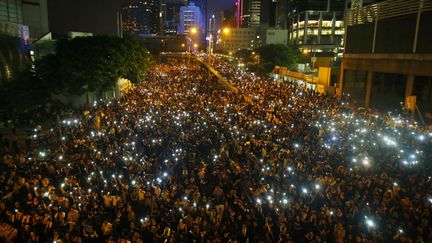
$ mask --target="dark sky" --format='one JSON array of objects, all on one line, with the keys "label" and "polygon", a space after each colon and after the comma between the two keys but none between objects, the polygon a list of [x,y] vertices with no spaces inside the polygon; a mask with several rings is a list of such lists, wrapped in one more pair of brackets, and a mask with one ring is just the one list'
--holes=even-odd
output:
[{"label": "dark sky", "polygon": [[211,12],[216,15],[217,14],[221,11],[225,9],[234,10],[235,0],[208,0],[209,10],[209,12]]},{"label": "dark sky", "polygon": [[[91,32],[95,34],[117,35],[116,13],[119,9],[120,3],[121,0],[48,0],[49,26],[52,33],[66,33],[70,31],[85,32]],[[220,11],[227,9],[233,10],[235,0],[208,0],[209,15],[210,17],[214,13],[217,19],[220,15]]]},{"label": "dark sky", "polygon": [[119,9],[119,0],[48,0],[49,27],[51,32],[56,33],[66,33],[70,31],[87,32],[91,32],[95,34],[99,34],[116,35],[117,31],[116,14]]}]

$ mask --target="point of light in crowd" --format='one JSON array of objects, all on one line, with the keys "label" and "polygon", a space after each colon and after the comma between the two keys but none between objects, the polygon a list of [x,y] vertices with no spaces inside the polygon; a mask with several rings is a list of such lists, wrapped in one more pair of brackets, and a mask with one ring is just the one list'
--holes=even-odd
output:
[{"label": "point of light in crowd", "polygon": [[375,222],[370,219],[366,219],[366,223],[368,227],[375,227]]},{"label": "point of light in crowd", "polygon": [[368,157],[365,157],[362,161],[363,164],[365,165],[369,165],[370,162]]}]

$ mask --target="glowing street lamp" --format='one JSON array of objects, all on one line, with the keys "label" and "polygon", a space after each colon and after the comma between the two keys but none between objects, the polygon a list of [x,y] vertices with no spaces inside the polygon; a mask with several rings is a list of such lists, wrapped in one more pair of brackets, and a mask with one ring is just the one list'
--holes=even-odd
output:
[{"label": "glowing street lamp", "polygon": [[229,34],[230,33],[230,29],[228,27],[224,27],[222,31],[225,35]]}]

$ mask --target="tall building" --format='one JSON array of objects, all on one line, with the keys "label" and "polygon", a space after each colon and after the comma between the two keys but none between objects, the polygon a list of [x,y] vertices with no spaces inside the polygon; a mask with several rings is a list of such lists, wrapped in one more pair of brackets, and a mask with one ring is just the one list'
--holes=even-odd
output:
[{"label": "tall building", "polygon": [[326,66],[330,67],[337,58],[342,56],[343,48],[344,25],[343,25],[345,5],[346,0],[288,0],[287,22],[289,31],[289,44],[298,46],[304,54],[310,61],[312,67]]},{"label": "tall building", "polygon": [[346,32],[345,49],[342,61],[339,83],[339,95],[343,92],[350,95],[361,105],[378,109],[382,111],[391,111],[400,108],[400,102],[405,102],[411,110],[416,110],[416,105],[424,117],[432,115],[432,30],[431,26],[432,16],[432,0],[421,1],[415,0],[388,0],[350,10],[346,13]]},{"label": "tall building", "polygon": [[124,33],[141,35],[143,36],[154,35],[159,34],[161,30],[160,23],[162,15],[162,11],[160,9],[160,2],[156,0],[126,0],[122,5],[122,29]]},{"label": "tall building", "polygon": [[6,23],[12,24],[16,24],[28,26],[29,37],[30,37],[34,40],[45,34],[49,31],[48,28],[48,21],[47,0],[30,0],[26,1],[18,0],[0,0],[0,22],[3,22],[3,32],[7,31],[6,30]]},{"label": "tall building", "polygon": [[22,23],[22,9],[21,0],[0,0],[0,21],[3,22],[18,23],[16,24]]},{"label": "tall building", "polygon": [[242,26],[243,24],[244,18],[243,20],[244,6],[244,0],[237,0],[235,4],[236,14],[235,13],[236,21],[236,27],[238,28]]},{"label": "tall building", "polygon": [[48,27],[47,4],[46,0],[30,0],[26,1],[16,0],[0,0],[0,81],[11,79],[16,72],[30,67],[31,61],[28,54],[30,49],[30,44],[31,40],[35,40],[44,34],[48,32]]},{"label": "tall building", "polygon": [[220,20],[221,26],[226,27],[224,26],[229,27],[234,28],[232,27],[237,27],[237,20],[236,15],[233,11],[229,10],[224,10],[220,12]]},{"label": "tall building", "polygon": [[192,3],[196,6],[197,6],[201,9],[201,13],[205,21],[204,26],[205,32],[206,34],[208,30],[208,23],[207,23],[210,16],[208,16],[208,0],[189,0],[188,2],[189,4]]},{"label": "tall building", "polygon": [[166,0],[159,0],[159,33],[160,35],[164,35],[165,33],[165,27],[167,18],[166,13],[167,15],[167,4]]},{"label": "tall building", "polygon": [[227,53],[231,52],[233,53],[239,50],[243,49],[247,49],[252,50],[258,47],[259,39],[258,33],[256,28],[231,28],[220,31],[217,40],[217,44],[216,49]]},{"label": "tall building", "polygon": [[166,13],[165,30],[165,34],[171,35],[175,35],[178,31],[178,27],[180,23],[180,7],[185,6],[185,4],[183,0],[168,0],[166,4]]},{"label": "tall building", "polygon": [[236,23],[237,27],[275,27],[276,14],[277,0],[236,0]]},{"label": "tall building", "polygon": [[30,36],[32,40],[38,39],[49,32],[48,9],[47,0],[22,0],[22,16],[23,24],[29,26]]},{"label": "tall building", "polygon": [[204,32],[205,30],[205,21],[204,16],[200,7],[196,6],[192,1],[188,6],[182,6],[180,9],[180,22],[178,30],[178,34],[188,34],[191,28],[194,27],[198,28],[200,32]]},{"label": "tall building", "polygon": [[288,27],[288,4],[289,0],[278,0],[276,6],[276,10],[275,23],[276,27],[282,28],[283,29],[287,29]]}]

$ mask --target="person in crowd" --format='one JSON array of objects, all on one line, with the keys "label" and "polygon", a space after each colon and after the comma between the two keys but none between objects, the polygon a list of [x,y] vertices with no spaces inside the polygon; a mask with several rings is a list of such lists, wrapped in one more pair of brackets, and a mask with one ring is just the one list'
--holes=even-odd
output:
[{"label": "person in crowd", "polygon": [[[40,115],[22,121],[36,128],[31,130],[28,141],[22,145],[1,136],[0,207],[0,239],[6,242],[283,242],[432,242],[432,182],[431,175],[432,133],[403,118],[368,110],[352,108],[348,100],[322,95],[291,82],[279,82],[237,69],[222,60],[214,59],[212,63],[222,76],[240,90],[236,95],[220,84],[197,64],[172,63],[155,65],[144,81],[134,86],[128,94],[117,100],[99,101],[86,109],[76,110],[50,105],[50,109],[40,109]],[[37,125],[48,112],[55,120],[49,130]]]}]

